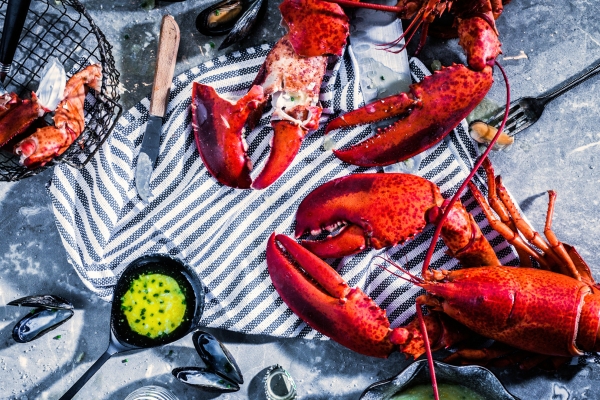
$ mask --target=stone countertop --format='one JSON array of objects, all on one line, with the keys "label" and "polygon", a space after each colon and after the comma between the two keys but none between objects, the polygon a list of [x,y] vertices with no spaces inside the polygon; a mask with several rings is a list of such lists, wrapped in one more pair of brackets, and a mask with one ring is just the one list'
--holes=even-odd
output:
[{"label": "stone countertop", "polygon": [[[69,264],[54,222],[51,206],[45,187],[51,176],[52,169],[15,183],[0,183],[0,218],[4,232],[0,245],[0,399],[58,399],[105,350],[108,344],[110,305],[100,300],[87,289]],[[540,121],[518,136],[515,144],[505,151],[492,153],[491,159],[497,171],[528,218],[538,230],[543,229],[547,204],[547,189],[554,189],[558,192],[553,228],[560,239],[577,247],[596,277],[600,279],[599,227],[600,203],[597,196],[600,179],[597,162],[600,156],[600,76],[591,79],[548,105]],[[175,381],[170,372],[175,366],[202,365],[189,336],[168,346],[112,357],[75,398],[84,399],[121,399],[138,387],[151,384],[166,386],[181,399],[262,399],[262,377],[269,366],[278,363],[288,369],[297,381],[300,397],[306,399],[356,399],[369,384],[396,374],[409,364],[401,354],[395,354],[386,360],[372,359],[358,355],[332,342],[247,335],[210,329],[226,345],[241,366],[246,382],[238,393],[219,395],[202,392]],[[509,76],[512,97],[539,95],[600,58],[600,3],[575,0],[544,1],[536,0],[513,0],[498,21],[504,54],[499,57]],[[155,56],[160,18],[166,12],[173,14],[180,26],[182,34],[176,74],[221,54],[216,50],[222,38],[206,38],[194,30],[195,15],[209,3],[189,0],[179,3],[159,2],[157,9],[142,9],[142,0],[85,0],[84,4],[111,44],[122,82],[122,104],[127,110],[150,92]],[[495,371],[510,391],[521,398],[555,399],[592,398],[599,388],[600,366],[589,364],[582,366],[569,366],[555,372],[506,370]],[[31,343],[19,344],[10,339],[13,325],[27,311],[3,305],[20,296],[51,293],[70,299],[76,307],[76,316],[53,332]],[[225,52],[275,40],[284,32],[279,25],[278,2],[271,2],[267,17],[248,39]],[[430,40],[421,57],[426,64],[437,58],[445,65],[465,59],[455,41]],[[500,75],[496,72],[496,81],[487,98],[496,103],[504,103],[505,92]]]}]

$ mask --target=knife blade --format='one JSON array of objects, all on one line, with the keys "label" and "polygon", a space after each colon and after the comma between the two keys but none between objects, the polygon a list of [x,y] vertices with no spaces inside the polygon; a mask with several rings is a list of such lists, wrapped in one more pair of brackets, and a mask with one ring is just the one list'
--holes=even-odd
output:
[{"label": "knife blade", "polygon": [[159,152],[160,140],[163,120],[166,110],[168,97],[173,77],[180,37],[179,28],[174,18],[168,14],[163,16],[160,32],[155,72],[149,110],[150,115],[142,141],[141,149],[138,158],[135,177],[136,188],[142,201],[147,204],[149,198],[152,194],[149,187],[150,179]]}]

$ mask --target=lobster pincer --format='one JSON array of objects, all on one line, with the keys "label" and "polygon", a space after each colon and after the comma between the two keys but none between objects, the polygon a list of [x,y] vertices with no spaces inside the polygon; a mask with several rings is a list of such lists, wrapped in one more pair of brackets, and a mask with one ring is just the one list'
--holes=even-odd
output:
[{"label": "lobster pincer", "polygon": [[[331,231],[341,227],[334,235],[330,235],[323,240],[305,240],[301,244],[321,258],[335,258],[357,253],[370,247],[377,249],[394,246],[405,242],[421,232],[428,223],[436,223],[444,211],[444,200],[437,185],[419,176],[408,174],[378,174],[355,174],[333,180],[322,185],[306,196],[299,206],[296,216],[295,236],[299,237],[306,233],[318,234],[323,230]],[[494,252],[470,214],[465,209],[460,202],[456,202],[443,225],[442,237],[452,255],[460,260],[465,265],[500,265]]]}]

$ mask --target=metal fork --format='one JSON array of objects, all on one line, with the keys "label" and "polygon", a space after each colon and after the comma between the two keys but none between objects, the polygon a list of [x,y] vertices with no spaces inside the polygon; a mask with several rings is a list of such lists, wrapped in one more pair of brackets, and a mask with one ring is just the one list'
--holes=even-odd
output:
[{"label": "metal fork", "polygon": [[[558,85],[556,89],[553,89],[548,92],[537,97],[524,97],[516,100],[510,103],[508,118],[505,126],[503,132],[510,136],[514,136],[534,123],[540,118],[544,110],[545,105],[557,97],[600,72],[600,60],[597,60],[589,70],[577,76],[570,78]],[[498,128],[505,114],[505,110],[503,106],[498,113],[488,120],[488,124]]]}]

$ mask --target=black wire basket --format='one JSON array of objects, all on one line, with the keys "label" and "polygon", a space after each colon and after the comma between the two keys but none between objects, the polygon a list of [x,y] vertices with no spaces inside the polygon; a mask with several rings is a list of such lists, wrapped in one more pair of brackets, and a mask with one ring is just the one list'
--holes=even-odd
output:
[{"label": "black wire basket", "polygon": [[[92,157],[109,135],[122,112],[122,108],[119,104],[119,77],[111,51],[111,46],[85,9],[77,0],[38,0],[32,1],[22,34],[16,51],[11,70],[4,83],[8,92],[14,92],[22,98],[29,98],[32,91],[36,91],[41,78],[41,72],[51,57],[56,57],[64,66],[68,77],[91,63],[100,63],[102,67],[102,86],[100,92],[89,91],[93,94],[91,102],[89,93],[84,106],[86,125],[84,131],[65,152],[42,167],[30,169],[21,165],[18,156],[12,154],[12,149],[0,149],[0,181],[15,181],[37,174],[47,168],[60,163],[64,163],[78,169],[82,168]],[[0,0],[0,20],[5,20],[7,0]]]}]

